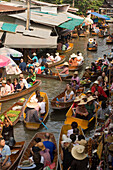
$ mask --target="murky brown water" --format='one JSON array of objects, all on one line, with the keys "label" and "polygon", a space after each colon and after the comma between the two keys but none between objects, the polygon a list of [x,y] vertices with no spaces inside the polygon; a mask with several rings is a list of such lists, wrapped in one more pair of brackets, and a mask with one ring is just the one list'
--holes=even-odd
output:
[{"label": "murky brown water", "polygon": [[[90,35],[89,37],[83,38],[79,38],[75,39],[74,47],[73,51],[72,51],[67,54],[67,58],[69,57],[71,53],[79,51],[82,52],[83,56],[84,56],[85,60],[83,67],[79,74],[82,75],[86,66],[90,65],[91,62],[95,60],[99,57],[102,57],[104,53],[106,54],[110,52],[110,49],[107,49],[111,47],[113,46],[111,45],[106,45],[106,38],[102,39],[95,36],[95,38],[98,44],[98,48],[97,52],[91,52],[87,51],[87,46],[88,38],[91,37]],[[65,112],[56,112],[51,109],[51,104],[50,106],[48,119],[46,125],[48,128],[48,130],[47,131],[50,132],[54,133],[57,140],[58,142],[58,138],[61,127],[63,125],[65,118]],[[44,79],[40,79],[42,80],[41,91],[43,91],[47,93],[49,98],[49,101],[64,90],[66,83],[67,82],[62,82],[54,80]],[[20,141],[25,140],[28,142],[33,136],[36,132],[37,131],[31,131],[26,129],[24,126],[23,122],[19,122],[21,123],[17,123],[17,124],[14,128],[14,132],[16,141]],[[9,106],[13,104],[13,102],[16,102],[16,100],[13,100],[9,102],[3,104],[2,109],[2,111],[5,111]],[[42,131],[46,131],[46,129],[43,126],[43,128],[38,130],[38,132]],[[113,34],[113,23],[111,26],[111,31]],[[90,131],[90,136],[92,135],[93,131]],[[27,98],[30,96],[28,95],[25,97]],[[101,52],[104,50],[105,50],[107,51]]]}]

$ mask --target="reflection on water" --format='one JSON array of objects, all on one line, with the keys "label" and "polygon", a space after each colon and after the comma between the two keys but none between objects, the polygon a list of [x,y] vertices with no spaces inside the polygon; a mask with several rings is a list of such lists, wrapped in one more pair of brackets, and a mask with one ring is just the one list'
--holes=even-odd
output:
[{"label": "reflection on water", "polygon": [[[110,50],[109,48],[113,45],[106,45],[106,39],[95,37],[96,40],[98,44],[98,48],[97,52],[93,52],[87,51],[87,46],[88,38],[92,36],[90,36],[88,37],[75,39],[73,51],[69,52],[67,55],[67,59],[69,58],[70,54],[74,52],[75,53],[78,51],[80,51],[83,55],[85,59],[85,61],[82,69],[79,74],[82,75],[86,66],[90,65],[91,62],[95,60],[99,57],[102,57],[104,53],[106,54],[111,51]],[[48,119],[46,125],[48,128],[47,132],[51,132],[54,133],[57,140],[58,140],[59,133],[62,125],[63,125],[65,118],[65,116],[66,112],[60,111],[56,111],[58,112],[53,111],[50,106]],[[66,82],[61,82],[56,80],[48,79],[40,79],[42,80],[41,91],[43,91],[47,93],[49,98],[49,101],[57,95],[63,91],[66,85]],[[23,122],[19,122],[15,127],[14,129],[15,137],[17,141],[21,141],[24,140],[29,141],[33,136],[36,132],[36,131],[31,131],[26,129],[24,126]],[[15,102],[18,100],[12,100],[12,101],[4,103],[3,102],[2,111],[5,111],[9,106],[13,104],[13,102]],[[87,137],[92,136],[93,132],[94,131],[90,131],[89,133],[88,131]],[[47,130],[44,127],[38,130],[39,131],[45,131]],[[113,32],[113,24],[112,27],[111,32]],[[30,96],[28,95],[24,96],[27,98]],[[105,50],[107,51],[102,51]],[[109,50],[106,50],[107,49]]]}]

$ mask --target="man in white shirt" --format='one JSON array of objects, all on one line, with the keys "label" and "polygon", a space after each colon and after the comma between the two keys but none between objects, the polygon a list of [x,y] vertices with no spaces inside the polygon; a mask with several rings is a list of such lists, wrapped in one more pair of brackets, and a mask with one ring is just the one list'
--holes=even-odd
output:
[{"label": "man in white shirt", "polygon": [[1,96],[5,96],[6,95],[11,94],[11,88],[7,83],[6,85],[6,80],[2,80],[1,94]]},{"label": "man in white shirt", "polygon": [[56,57],[55,55],[55,61],[57,62],[61,60],[61,56],[60,58],[59,53],[55,53]]},{"label": "man in white shirt", "polygon": [[28,84],[26,80],[26,78],[25,80],[23,74],[20,74],[19,78],[20,80],[19,84],[20,84],[22,90],[23,90],[25,86],[26,90],[28,88]]}]

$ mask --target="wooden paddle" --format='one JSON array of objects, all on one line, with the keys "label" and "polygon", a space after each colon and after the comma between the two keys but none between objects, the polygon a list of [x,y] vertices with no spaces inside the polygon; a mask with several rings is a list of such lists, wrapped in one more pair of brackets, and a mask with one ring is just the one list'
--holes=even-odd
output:
[{"label": "wooden paddle", "polygon": [[55,67],[59,77],[60,81],[62,81],[62,79],[57,68],[58,67]]}]

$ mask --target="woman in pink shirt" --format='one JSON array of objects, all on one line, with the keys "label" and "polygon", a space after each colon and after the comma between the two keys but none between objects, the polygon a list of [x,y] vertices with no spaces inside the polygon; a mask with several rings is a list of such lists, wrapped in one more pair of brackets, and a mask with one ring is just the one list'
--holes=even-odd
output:
[{"label": "woman in pink shirt", "polygon": [[60,74],[64,74],[68,75],[69,73],[69,66],[68,62],[66,62],[62,65],[64,65],[64,67],[63,71],[60,72]]}]

